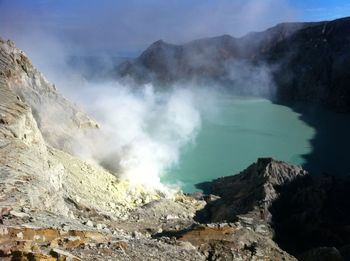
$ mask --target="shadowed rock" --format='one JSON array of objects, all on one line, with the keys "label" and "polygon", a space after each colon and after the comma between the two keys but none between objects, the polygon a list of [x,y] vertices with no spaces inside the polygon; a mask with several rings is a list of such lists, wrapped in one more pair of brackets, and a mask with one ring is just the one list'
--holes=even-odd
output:
[{"label": "shadowed rock", "polygon": [[199,212],[197,216],[198,220],[210,222],[232,221],[237,220],[237,215],[248,214],[258,219],[270,220],[269,208],[273,201],[277,199],[279,195],[276,189],[279,186],[285,185],[297,178],[305,176],[308,173],[300,167],[288,164],[268,158],[260,158],[257,162],[248,167],[247,169],[236,175],[220,178],[207,185],[205,192],[219,196],[219,199],[209,203],[206,208]]},{"label": "shadowed rock", "polygon": [[303,260],[329,260],[349,260],[350,235],[349,231],[350,221],[350,204],[347,200],[350,196],[350,176],[336,176],[326,175],[319,177],[310,176],[302,168],[267,158],[260,159],[245,170],[234,176],[224,177],[205,184],[206,193],[211,193],[220,197],[215,200],[209,201],[205,208],[197,212],[196,220],[209,223],[213,222],[236,221],[254,231],[258,231],[275,240],[281,248]]}]

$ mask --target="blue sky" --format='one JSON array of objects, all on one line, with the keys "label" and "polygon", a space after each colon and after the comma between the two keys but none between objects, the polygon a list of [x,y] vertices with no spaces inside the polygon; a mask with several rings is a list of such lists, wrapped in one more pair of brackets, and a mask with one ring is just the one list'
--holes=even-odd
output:
[{"label": "blue sky", "polygon": [[290,1],[295,8],[300,11],[301,17],[300,15],[301,20],[306,21],[329,20],[336,19],[342,17],[350,16],[350,0],[308,0],[306,1],[298,0],[295,1]]},{"label": "blue sky", "polygon": [[112,52],[123,52],[141,50],[151,43],[159,39],[174,43],[180,43],[203,37],[213,36],[223,34],[230,34],[234,36],[240,36],[250,31],[260,31],[283,21],[310,21],[329,20],[350,15],[350,0],[336,0],[330,1],[320,0],[181,0],[51,0],[0,0],[0,37],[13,39],[21,46],[40,44],[38,39],[59,40],[71,49],[92,53],[101,51]]}]

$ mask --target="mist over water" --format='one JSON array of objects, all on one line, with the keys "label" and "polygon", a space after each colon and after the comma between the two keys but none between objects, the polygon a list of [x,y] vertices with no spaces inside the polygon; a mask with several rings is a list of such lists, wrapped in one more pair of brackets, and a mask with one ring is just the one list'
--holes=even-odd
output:
[{"label": "mist over water", "polygon": [[255,161],[259,157],[271,157],[294,164],[301,165],[305,163],[303,155],[308,154],[313,150],[310,141],[315,136],[315,130],[300,119],[299,114],[284,106],[274,104],[265,99],[250,97],[239,97],[227,94],[220,97],[217,103],[217,111],[213,113],[202,111],[202,127],[197,137],[195,144],[190,144],[184,149],[180,159],[180,164],[170,169],[164,177],[162,182],[180,184],[184,191],[191,192],[200,190],[195,184],[209,181],[222,176],[237,174]]}]

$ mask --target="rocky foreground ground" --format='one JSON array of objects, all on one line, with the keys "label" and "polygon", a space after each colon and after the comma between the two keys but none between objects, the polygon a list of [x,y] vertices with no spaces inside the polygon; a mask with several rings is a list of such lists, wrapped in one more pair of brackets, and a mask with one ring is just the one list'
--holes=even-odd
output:
[{"label": "rocky foreground ground", "polygon": [[[74,144],[79,141],[79,137],[90,131],[98,131],[99,126],[95,121],[59,94],[54,85],[50,83],[33,66],[25,54],[16,48],[12,42],[0,40],[0,260],[296,260],[295,256],[303,260],[347,260],[350,250],[348,231],[349,207],[337,196],[348,197],[346,182],[328,178],[315,182],[302,168],[270,159],[260,159],[238,175],[222,178],[203,185],[206,194],[185,195],[179,192],[171,197],[158,191],[148,191],[141,187],[132,187],[95,163],[86,162],[73,155]],[[310,244],[313,235],[319,235],[315,245]],[[301,238],[304,231],[307,240]]]}]

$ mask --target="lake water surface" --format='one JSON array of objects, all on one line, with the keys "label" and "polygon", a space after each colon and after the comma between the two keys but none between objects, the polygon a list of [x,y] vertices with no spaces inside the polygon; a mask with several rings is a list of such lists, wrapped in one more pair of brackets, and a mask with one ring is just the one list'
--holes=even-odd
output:
[{"label": "lake water surface", "polygon": [[247,98],[227,96],[221,98],[214,111],[202,109],[202,126],[194,142],[183,149],[178,166],[171,167],[163,178],[163,182],[169,184],[179,184],[185,192],[199,191],[195,184],[211,180],[221,176],[232,175],[238,173],[252,163],[259,157],[271,157],[291,163],[300,165],[305,163],[303,155],[311,153],[312,147],[310,142],[315,134],[315,130],[300,119],[300,115],[288,107],[271,103],[269,100],[258,98]]}]

